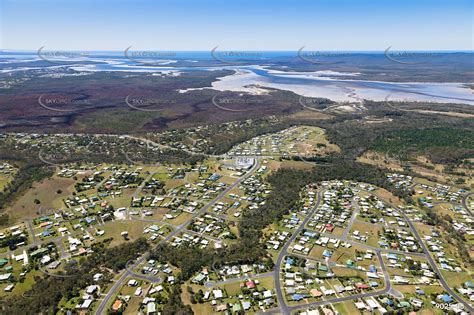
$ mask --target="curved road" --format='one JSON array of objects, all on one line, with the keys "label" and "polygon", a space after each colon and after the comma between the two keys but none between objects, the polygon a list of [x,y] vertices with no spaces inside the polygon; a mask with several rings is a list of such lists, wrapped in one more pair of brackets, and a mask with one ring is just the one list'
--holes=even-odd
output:
[{"label": "curved road", "polygon": [[278,301],[281,311],[285,314],[290,314],[290,310],[285,301],[284,295],[281,288],[281,283],[280,274],[281,266],[283,259],[287,254],[287,250],[292,243],[300,233],[311,218],[319,205],[321,200],[321,194],[322,193],[318,192],[318,197],[316,203],[313,208],[308,214],[300,225],[292,235],[287,241],[283,247],[278,257],[274,272],[275,286]]},{"label": "curved road", "polygon": [[[381,270],[383,271],[385,283],[385,288],[381,290],[370,292],[351,295],[325,300],[318,301],[301,305],[292,306],[287,308],[289,312],[297,310],[301,309],[305,309],[317,306],[320,306],[328,304],[336,303],[353,300],[355,299],[364,298],[381,295],[389,293],[392,291],[392,288],[388,273],[381,255],[380,251],[377,251],[376,254],[381,266]],[[289,314],[291,313],[284,313]]]},{"label": "curved road", "polygon": [[[457,294],[454,290],[452,290],[448,283],[444,279],[442,274],[438,268],[436,263],[432,257],[428,249],[420,236],[413,223],[403,211],[395,210],[406,220],[410,226],[415,236],[418,240],[430,264],[433,269],[437,274],[440,282],[446,291],[452,296],[460,303],[464,305],[465,309],[469,310],[470,313],[474,314],[474,308]],[[392,207],[395,209],[397,207]]]},{"label": "curved road", "polygon": [[[411,220],[404,212],[399,210],[396,206],[384,200],[384,202],[388,204],[406,220],[412,231],[420,244],[427,259],[432,268],[437,275],[441,284],[446,291],[467,309],[470,313],[474,314],[474,308],[454,291],[446,281],[443,276],[436,263],[432,257],[428,249],[424,243],[415,226]],[[464,195],[463,201],[465,201],[470,194]]]},{"label": "curved road", "polygon": [[385,288],[382,290],[353,295],[309,303],[300,305],[290,306],[287,305],[281,287],[280,271],[283,258],[288,254],[287,252],[289,247],[306,225],[318,207],[321,200],[321,192],[318,192],[318,198],[315,205],[311,211],[306,217],[302,223],[286,243],[279,255],[274,273],[275,285],[280,311],[284,314],[289,314],[293,311],[306,308],[351,300],[366,297],[389,293],[392,289],[392,288],[388,273],[381,255],[381,249],[374,248],[382,269],[384,276],[385,284]]},{"label": "curved road", "polygon": [[[319,192],[316,206],[286,243],[279,255],[275,269],[275,284],[279,305],[279,310],[284,314],[291,314],[292,311],[341,302],[385,294],[392,293],[393,289],[385,264],[381,255],[382,249],[373,248],[380,263],[381,269],[384,275],[385,284],[385,288],[382,290],[353,295],[309,303],[300,305],[288,306],[285,301],[281,287],[280,272],[283,259],[287,254],[287,250],[291,244],[296,238],[309,220],[320,202],[320,192]],[[468,310],[469,312],[474,314],[474,308],[467,302],[460,297],[448,284],[443,277],[435,262],[413,223],[403,211],[397,210],[397,207],[388,203],[394,209],[406,220],[415,236],[419,242],[427,259],[431,266],[438,276],[440,282],[444,289]],[[472,214],[467,208],[466,201],[468,197],[474,193],[469,193],[464,196],[462,201],[465,208],[472,216]],[[278,313],[278,309],[268,313]],[[357,245],[365,246],[363,243]]]},{"label": "curved road", "polygon": [[[203,207],[198,211],[194,213],[192,217],[189,220],[178,227],[165,238],[160,242],[160,244],[168,241],[178,234],[184,230],[188,223],[200,215],[205,212],[226,195],[230,191],[238,185],[244,180],[248,177],[251,176],[260,165],[260,161],[255,158],[255,162],[251,169],[247,173],[232,184],[222,192],[214,199]],[[120,277],[113,285],[102,301],[95,313],[97,315],[104,314],[109,300],[114,296],[116,291],[121,287],[123,283],[129,276],[133,276],[135,273],[130,270],[131,269],[134,269],[147,258],[147,254],[143,254],[130,268],[125,270]]]}]

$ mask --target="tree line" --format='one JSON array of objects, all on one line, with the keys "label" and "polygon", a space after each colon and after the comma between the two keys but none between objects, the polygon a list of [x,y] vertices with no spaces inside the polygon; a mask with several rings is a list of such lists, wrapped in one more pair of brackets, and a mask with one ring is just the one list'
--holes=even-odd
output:
[{"label": "tree line", "polygon": [[80,289],[95,283],[93,279],[94,274],[99,273],[106,273],[108,269],[117,272],[125,268],[127,262],[136,258],[149,249],[149,245],[143,237],[133,242],[127,243],[111,248],[107,247],[111,239],[106,240],[92,246],[93,253],[88,257],[79,259],[79,263],[77,268],[62,273],[63,277],[55,277],[51,276],[39,277],[35,277],[35,282],[30,290],[26,291],[22,296],[14,296],[0,300],[0,313],[5,314],[56,314],[59,310],[58,305],[61,300],[68,300],[79,295]]}]

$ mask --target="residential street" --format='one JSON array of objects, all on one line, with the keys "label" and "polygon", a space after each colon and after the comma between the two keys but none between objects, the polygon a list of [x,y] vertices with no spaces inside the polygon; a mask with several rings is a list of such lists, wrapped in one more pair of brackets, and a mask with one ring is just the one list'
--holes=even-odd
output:
[{"label": "residential street", "polygon": [[283,262],[284,257],[287,255],[288,248],[300,233],[309,221],[319,205],[321,200],[321,192],[318,192],[318,197],[315,204],[312,209],[307,215],[303,221],[297,229],[293,233],[291,237],[287,240],[280,253],[278,257],[274,272],[275,286],[278,301],[281,311],[285,314],[289,314],[290,310],[285,301],[284,294],[282,291],[282,286],[280,276],[281,267]]},{"label": "residential street", "polygon": [[[192,217],[172,231],[168,236],[163,239],[160,243],[167,242],[177,235],[185,230],[186,226],[194,219],[203,213],[204,213],[218,202],[230,192],[234,188],[240,184],[245,179],[250,176],[260,167],[260,163],[259,159],[255,159],[255,162],[251,169],[243,176],[224,190],[214,199],[192,215]],[[136,276],[137,274],[130,271],[136,268],[140,264],[146,260],[148,255],[146,254],[138,259],[131,267],[126,269],[122,274],[119,279],[115,282],[101,302],[95,314],[98,315],[102,315],[110,299],[117,294],[117,290],[121,287],[126,279],[131,276]]]}]

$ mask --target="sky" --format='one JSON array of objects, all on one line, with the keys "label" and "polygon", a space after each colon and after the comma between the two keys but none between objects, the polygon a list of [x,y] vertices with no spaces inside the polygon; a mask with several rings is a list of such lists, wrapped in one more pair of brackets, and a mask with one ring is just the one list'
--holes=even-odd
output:
[{"label": "sky", "polygon": [[119,0],[0,0],[0,49],[36,50],[43,46],[52,50],[123,50],[129,46],[142,50],[178,50],[207,51],[216,46],[223,50],[246,50],[255,51],[278,50],[295,51],[303,46],[311,50],[382,51],[391,45],[393,50],[473,50],[473,0],[467,0],[266,0]]}]

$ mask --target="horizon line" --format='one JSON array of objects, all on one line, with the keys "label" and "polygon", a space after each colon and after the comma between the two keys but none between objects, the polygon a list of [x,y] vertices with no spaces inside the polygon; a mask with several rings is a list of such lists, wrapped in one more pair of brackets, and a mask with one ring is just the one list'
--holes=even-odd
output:
[{"label": "horizon line", "polygon": [[[431,49],[427,50],[411,49],[413,50],[405,49],[390,49],[391,52],[437,52],[441,53],[446,52],[450,52],[454,53],[459,52],[465,52],[474,53],[473,49],[468,50],[464,49],[436,50]],[[381,50],[334,50],[312,49],[305,49],[305,51],[332,52],[362,53],[384,53],[388,48]],[[60,49],[44,49],[44,51],[59,51],[84,52],[88,51],[93,52],[124,52],[127,48],[122,49],[124,50],[96,49]],[[183,50],[161,49],[132,49],[129,51],[146,51],[169,52],[211,52],[213,49],[207,50]],[[298,50],[252,50],[230,49],[226,49],[224,50],[217,50],[223,52],[289,52],[298,52]],[[32,52],[36,53],[40,49],[46,46],[36,49],[12,49],[10,48],[0,49],[0,52]]]}]

